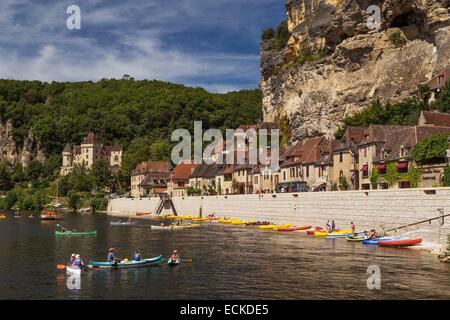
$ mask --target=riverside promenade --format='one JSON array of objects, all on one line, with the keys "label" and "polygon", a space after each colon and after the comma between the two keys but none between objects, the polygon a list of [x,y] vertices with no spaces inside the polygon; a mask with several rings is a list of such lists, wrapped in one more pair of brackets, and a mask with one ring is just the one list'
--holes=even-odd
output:
[{"label": "riverside promenade", "polygon": [[[297,225],[303,225],[324,226],[328,220],[334,220],[338,228],[348,228],[353,221],[357,226],[358,230],[375,228],[379,231],[384,231],[396,235],[420,236],[424,238],[424,244],[432,250],[438,250],[445,247],[450,230],[450,188],[429,188],[421,189],[363,190],[357,191],[280,194],[206,196],[171,198],[179,215],[187,215],[198,216],[200,212],[204,216],[214,214],[219,217],[231,217],[245,220],[260,221],[270,221],[274,223],[291,223]],[[139,199],[119,198],[110,200],[107,212],[111,215],[133,215],[137,212],[148,212],[155,213],[160,204],[160,198],[143,198]],[[172,209],[168,207],[162,210],[161,214],[173,214]]]}]

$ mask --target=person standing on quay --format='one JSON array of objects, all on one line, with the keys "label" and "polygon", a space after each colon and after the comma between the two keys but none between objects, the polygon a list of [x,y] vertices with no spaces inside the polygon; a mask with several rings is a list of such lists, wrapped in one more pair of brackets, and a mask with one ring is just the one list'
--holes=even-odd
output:
[{"label": "person standing on quay", "polygon": [[328,219],[326,226],[326,231],[329,232],[331,231],[330,221]]},{"label": "person standing on quay", "polygon": [[351,228],[353,233],[355,233],[356,227],[354,223],[352,221],[351,224]]},{"label": "person standing on quay", "polygon": [[336,231],[336,227],[335,222],[336,221],[332,220],[332,224],[331,229],[332,227],[332,232],[335,232]]}]

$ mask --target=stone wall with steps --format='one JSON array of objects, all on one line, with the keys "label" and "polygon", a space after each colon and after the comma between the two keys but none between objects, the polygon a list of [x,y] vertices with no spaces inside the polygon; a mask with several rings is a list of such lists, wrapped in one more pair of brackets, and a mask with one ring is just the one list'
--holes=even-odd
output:
[{"label": "stone wall with steps", "polygon": [[[215,196],[172,198],[179,215],[189,215],[198,216],[201,208],[203,217],[213,213],[220,217],[230,217],[255,221],[270,221],[274,223],[290,223],[298,225],[324,226],[328,220],[334,220],[338,228],[348,228],[353,221],[359,230],[375,228],[379,230],[387,230],[429,219],[439,217],[438,209],[444,209],[445,214],[450,214],[450,188],[434,188],[432,189],[412,189],[313,193],[283,194],[243,195]],[[450,232],[450,217],[446,217],[443,226],[439,220],[428,222],[399,231],[398,234],[418,235],[423,236],[425,241],[445,245],[447,241],[447,236]],[[159,198],[137,200],[125,199],[115,199],[110,202],[109,211],[116,213],[132,213],[138,211],[155,212]],[[164,210],[161,214],[171,214],[170,210]]]}]

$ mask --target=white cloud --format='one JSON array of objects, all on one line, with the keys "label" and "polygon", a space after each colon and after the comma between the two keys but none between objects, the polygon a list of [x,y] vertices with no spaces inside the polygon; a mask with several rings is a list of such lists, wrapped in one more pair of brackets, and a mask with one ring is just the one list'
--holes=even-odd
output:
[{"label": "white cloud", "polygon": [[[82,31],[68,31],[65,26],[66,7],[74,1],[64,0],[51,4],[39,3],[29,0],[0,0],[0,78],[24,79],[50,81],[69,81],[98,80],[102,78],[120,78],[124,74],[128,74],[138,79],[156,79],[165,81],[178,82],[194,86],[202,86],[212,91],[221,92],[257,86],[259,57],[258,53],[242,54],[239,49],[231,49],[222,52],[213,46],[209,47],[211,39],[206,39],[202,51],[189,49],[189,43],[177,43],[170,45],[166,42],[167,35],[180,34],[185,35],[195,31],[192,29],[217,33],[218,40],[232,30],[238,29],[247,22],[249,30],[255,28],[249,17],[238,17],[242,6],[263,6],[278,0],[260,0],[256,3],[247,4],[247,0],[190,0],[100,1],[100,0],[81,2],[82,20]],[[245,27],[240,33],[245,36]]]}]

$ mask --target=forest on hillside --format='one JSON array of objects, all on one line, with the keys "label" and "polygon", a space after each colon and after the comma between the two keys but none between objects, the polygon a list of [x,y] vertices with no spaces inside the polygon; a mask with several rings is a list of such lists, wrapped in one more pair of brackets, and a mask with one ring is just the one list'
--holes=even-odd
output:
[{"label": "forest on hillside", "polygon": [[[141,161],[150,160],[170,160],[171,145],[170,139],[172,131],[179,128],[184,128],[193,132],[194,121],[203,121],[203,129],[214,128],[236,128],[242,124],[250,124],[258,122],[262,118],[261,98],[259,90],[245,90],[223,94],[210,93],[204,89],[152,80],[137,81],[127,75],[120,79],[103,79],[97,82],[56,82],[48,83],[37,81],[0,80],[0,119],[4,123],[8,120],[12,120],[14,140],[20,149],[31,127],[35,138],[45,150],[47,160],[42,164],[34,160],[28,168],[23,168],[18,164],[13,165],[4,160],[0,161],[0,192],[8,195],[6,207],[40,208],[45,199],[44,194],[53,194],[61,163],[61,153],[66,143],[79,144],[87,133],[91,131],[96,133],[99,141],[106,145],[115,144],[121,145],[124,149],[122,170],[115,176],[105,171],[104,164],[100,163],[88,172],[77,170],[59,182],[59,189],[64,197],[69,191],[86,192],[106,186],[111,188],[124,190],[128,187],[130,171]],[[104,173],[101,179],[99,173]]]},{"label": "forest on hillside", "polygon": [[[124,147],[125,151],[146,146],[143,158],[167,158],[167,151],[172,131],[178,128],[193,129],[193,121],[203,121],[203,128],[235,128],[241,124],[257,122],[261,117],[261,98],[258,90],[246,90],[224,94],[212,94],[201,88],[194,88],[157,81],[137,81],[127,77],[120,80],[106,79],[96,82],[63,83],[59,82],[46,83],[35,81],[0,80],[0,116],[3,121],[11,118],[14,128],[14,138],[18,146],[22,145],[30,127],[33,127],[33,134],[45,149],[47,155],[60,154],[67,142],[74,144],[81,142],[83,137],[90,131],[95,132],[99,140],[105,144],[118,144]],[[125,155],[127,170],[141,159],[130,159]]]}]

